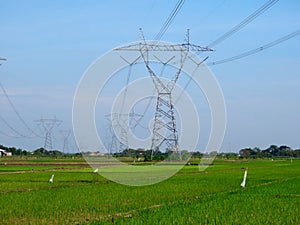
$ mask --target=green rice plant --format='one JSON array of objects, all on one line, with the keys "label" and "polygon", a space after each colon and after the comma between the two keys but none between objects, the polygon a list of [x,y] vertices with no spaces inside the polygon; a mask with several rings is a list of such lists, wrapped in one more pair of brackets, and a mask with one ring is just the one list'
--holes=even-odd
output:
[{"label": "green rice plant", "polygon": [[[54,169],[38,170],[33,172],[11,173],[0,173],[0,224],[109,224],[113,223],[120,224],[299,224],[299,208],[300,160],[294,160],[292,164],[289,160],[261,160],[237,160],[233,161],[223,160],[217,160],[206,170],[200,173],[198,166],[186,166],[174,176],[160,183],[148,186],[137,187],[121,185],[107,180],[98,174],[93,173],[92,168],[65,168],[60,170]],[[245,167],[249,168],[246,187],[243,191],[240,185]],[[56,174],[53,183],[48,183],[52,174]]]}]

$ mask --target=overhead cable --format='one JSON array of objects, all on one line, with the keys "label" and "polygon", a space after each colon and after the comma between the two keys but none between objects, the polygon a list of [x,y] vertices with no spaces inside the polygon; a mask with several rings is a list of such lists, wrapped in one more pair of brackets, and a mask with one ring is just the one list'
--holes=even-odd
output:
[{"label": "overhead cable", "polygon": [[[28,137],[24,135],[19,132],[15,129],[14,130],[14,126],[13,128],[0,114],[0,120],[9,128],[18,135],[20,136],[18,137]],[[18,138],[17,136],[16,138]]]},{"label": "overhead cable", "polygon": [[274,5],[280,0],[270,0],[267,2],[258,9],[253,13],[243,20],[242,22],[235,26],[227,32],[209,44],[208,47],[211,47],[216,45],[220,43],[228,38],[235,33],[240,30],[256,18]]},{"label": "overhead cable", "polygon": [[185,1],[186,0],[179,0],[175,6],[171,13],[167,19],[158,33],[154,38],[154,40],[160,40],[165,33],[168,28],[178,13],[182,7]]},{"label": "overhead cable", "polygon": [[0,87],[2,90],[2,91],[7,99],[11,107],[21,122],[30,132],[36,136],[40,136],[36,134],[29,126],[25,121],[17,110],[10,98],[1,82],[0,83]]},{"label": "overhead cable", "polygon": [[298,30],[287,35],[269,43],[260,47],[250,50],[232,57],[227,58],[222,60],[218,60],[218,61],[206,63],[206,65],[216,65],[220,64],[225,63],[243,58],[256,53],[272,47],[279,44],[296,36],[300,34],[300,29],[298,29]]}]

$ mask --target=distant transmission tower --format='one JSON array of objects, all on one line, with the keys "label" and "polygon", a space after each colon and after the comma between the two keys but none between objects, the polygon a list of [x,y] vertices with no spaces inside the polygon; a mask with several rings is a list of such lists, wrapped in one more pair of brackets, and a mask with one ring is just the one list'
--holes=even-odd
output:
[{"label": "distant transmission tower", "polygon": [[[109,154],[110,153],[116,152],[115,153],[124,151],[125,150],[129,147],[128,144],[128,132],[130,129],[130,122],[133,118],[138,117],[142,117],[142,115],[134,113],[125,114],[119,113],[114,113],[112,114],[106,115],[106,116],[110,123],[109,128],[111,139],[110,145],[108,146],[109,150]],[[119,135],[119,138],[117,138],[116,132],[116,130]]]},{"label": "distant transmission tower", "polygon": [[[108,129],[108,139],[110,139],[108,143],[108,148],[109,154],[117,153],[121,152],[126,149],[128,145],[127,134],[126,128],[124,127],[123,123],[125,123],[124,118],[125,117],[117,113],[112,113],[114,114],[110,114],[106,115],[106,119],[107,118],[109,122]],[[121,136],[118,140],[116,133],[116,130],[120,130]]]},{"label": "distant transmission tower", "polygon": [[[148,72],[155,86],[157,94],[157,98],[152,140],[151,149],[152,150],[151,159],[153,159],[154,153],[158,151],[164,143],[170,151],[176,152],[181,160],[181,153],[178,142],[178,133],[176,127],[176,122],[174,112],[174,107],[172,97],[172,92],[181,73],[184,64],[190,51],[198,52],[209,51],[213,51],[207,47],[203,47],[196,45],[190,43],[189,36],[189,30],[187,30],[186,42],[181,44],[171,44],[155,42],[146,42],[142,33],[142,42],[118,48],[115,50],[130,51],[139,51]],[[150,52],[163,52],[161,51],[172,52],[180,52],[179,66],[175,74],[174,78],[167,83],[153,71],[155,70],[150,66],[149,55]],[[178,56],[173,55],[166,63],[169,63]],[[153,56],[158,60],[163,63],[157,56]]]},{"label": "distant transmission tower", "polygon": [[44,149],[47,150],[53,150],[52,139],[52,131],[55,126],[59,126],[62,122],[61,120],[56,119],[56,117],[52,118],[54,119],[42,119],[44,118],[37,120],[33,121],[36,122],[43,133],[45,133],[45,138]]},{"label": "distant transmission tower", "polygon": [[63,138],[63,153],[69,152],[69,142],[68,142],[70,134],[71,134],[71,130],[61,130],[59,131]]},{"label": "distant transmission tower", "polygon": [[117,138],[112,126],[112,125],[111,121],[108,128],[107,136],[108,134],[107,141],[108,141],[107,144],[108,151],[110,155],[114,153],[117,153],[119,151],[119,147]]}]

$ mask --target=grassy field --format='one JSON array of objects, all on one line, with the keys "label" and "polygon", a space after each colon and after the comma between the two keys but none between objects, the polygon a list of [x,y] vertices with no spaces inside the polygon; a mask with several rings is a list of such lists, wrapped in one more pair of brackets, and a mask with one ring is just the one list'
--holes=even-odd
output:
[{"label": "grassy field", "polygon": [[[300,208],[300,160],[279,159],[273,160],[215,160],[212,166],[203,172],[199,172],[198,166],[185,166],[179,173],[165,181],[151,186],[135,187],[121,185],[107,180],[97,174],[81,159],[14,159],[0,158],[0,224],[132,224],[300,224],[299,212]],[[246,188],[242,191],[240,184],[243,178],[244,168],[248,168],[248,174]],[[51,174],[55,174],[54,183],[49,183]]]}]

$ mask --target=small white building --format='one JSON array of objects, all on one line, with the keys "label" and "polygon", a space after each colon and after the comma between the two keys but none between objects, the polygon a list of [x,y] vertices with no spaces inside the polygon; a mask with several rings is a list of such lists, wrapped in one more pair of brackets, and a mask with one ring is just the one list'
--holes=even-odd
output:
[{"label": "small white building", "polygon": [[12,156],[12,153],[10,152],[8,152],[2,149],[0,149],[0,157],[3,156]]}]

